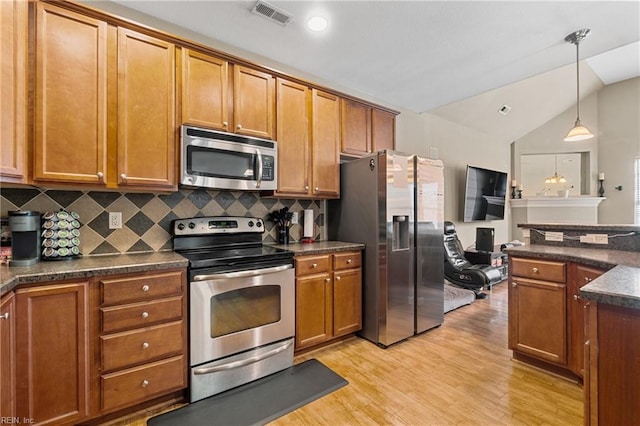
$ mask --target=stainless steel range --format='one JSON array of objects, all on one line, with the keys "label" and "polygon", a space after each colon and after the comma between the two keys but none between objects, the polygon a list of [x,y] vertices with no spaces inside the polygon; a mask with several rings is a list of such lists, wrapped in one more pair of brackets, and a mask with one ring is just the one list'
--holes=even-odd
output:
[{"label": "stainless steel range", "polygon": [[173,225],[174,249],[189,260],[189,276],[190,400],[193,402],[287,368],[293,364],[295,321],[295,285],[292,252],[261,244],[264,222],[258,218],[218,216],[175,220]]}]

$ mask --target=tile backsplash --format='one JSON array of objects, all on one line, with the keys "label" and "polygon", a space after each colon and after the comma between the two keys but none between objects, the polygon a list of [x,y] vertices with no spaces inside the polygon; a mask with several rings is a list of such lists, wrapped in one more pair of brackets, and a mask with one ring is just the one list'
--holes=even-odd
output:
[{"label": "tile backsplash", "polygon": [[[268,213],[286,207],[302,216],[302,209],[313,209],[316,236],[324,235],[324,201],[268,198],[261,198],[258,193],[196,189],[184,189],[168,194],[103,192],[92,191],[47,190],[35,188],[2,188],[0,194],[0,217],[7,217],[9,210],[32,210],[42,212],[64,210],[77,212],[80,216],[80,250],[83,255],[94,255],[172,250],[171,224],[174,219],[191,217],[225,215],[258,217],[264,219],[266,231],[263,235],[263,242],[272,243],[277,241],[277,228],[274,223],[268,220]],[[109,212],[122,212],[122,229],[108,229]],[[303,227],[301,223],[290,227],[290,242],[302,240]]]}]

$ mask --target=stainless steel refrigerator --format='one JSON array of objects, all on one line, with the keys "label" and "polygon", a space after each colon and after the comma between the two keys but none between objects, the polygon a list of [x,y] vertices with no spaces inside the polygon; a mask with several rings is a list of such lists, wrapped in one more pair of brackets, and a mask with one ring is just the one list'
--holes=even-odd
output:
[{"label": "stainless steel refrigerator", "polygon": [[381,346],[387,346],[437,326],[443,322],[444,267],[443,240],[443,189],[444,175],[442,162],[392,151],[382,151],[371,156],[341,163],[341,198],[328,203],[328,226],[330,239],[365,244],[363,268],[363,328],[359,335]]}]

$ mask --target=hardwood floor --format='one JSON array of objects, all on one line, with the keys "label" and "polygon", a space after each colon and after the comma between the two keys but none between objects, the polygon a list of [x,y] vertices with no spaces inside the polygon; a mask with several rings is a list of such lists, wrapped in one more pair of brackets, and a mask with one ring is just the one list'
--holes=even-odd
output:
[{"label": "hardwood floor", "polygon": [[533,368],[511,359],[511,351],[507,349],[507,281],[494,287],[489,297],[446,314],[444,324],[440,327],[382,350],[368,341],[357,338],[298,357],[296,362],[315,357],[349,381],[348,385],[271,423],[275,425],[305,424],[310,425],[362,424],[409,425],[581,425],[583,421],[583,388],[576,384]]},{"label": "hardwood floor", "polygon": [[[440,327],[387,348],[382,349],[363,339],[355,338],[296,357],[296,363],[314,357],[349,381],[348,385],[332,393],[270,423],[271,426],[292,425],[521,425],[583,425],[583,388],[576,384],[511,359],[511,351],[507,349],[507,281],[495,286],[488,298],[446,314],[444,324]],[[146,421],[139,419],[124,424],[143,425]]]}]

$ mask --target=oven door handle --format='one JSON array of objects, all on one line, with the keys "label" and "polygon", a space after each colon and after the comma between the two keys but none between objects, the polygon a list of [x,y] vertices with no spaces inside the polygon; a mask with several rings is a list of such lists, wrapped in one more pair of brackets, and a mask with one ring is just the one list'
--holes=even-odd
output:
[{"label": "oven door handle", "polygon": [[215,366],[196,369],[192,371],[196,375],[201,375],[238,368],[260,361],[273,356],[286,350],[293,344],[293,339],[291,339],[278,347],[262,354],[245,359],[231,362]]},{"label": "oven door handle", "polygon": [[261,269],[231,272],[205,275],[197,275],[193,277],[192,281],[203,281],[217,279],[222,279],[237,278],[250,277],[262,275],[284,271],[294,267],[290,264]]}]

